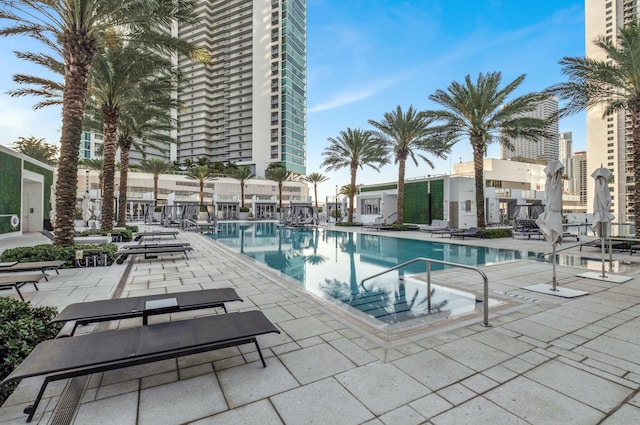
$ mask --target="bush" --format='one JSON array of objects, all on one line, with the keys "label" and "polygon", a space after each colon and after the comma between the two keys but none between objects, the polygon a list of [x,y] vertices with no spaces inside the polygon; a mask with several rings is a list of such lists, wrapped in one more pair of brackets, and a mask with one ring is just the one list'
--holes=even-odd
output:
[{"label": "bush", "polygon": [[318,207],[318,213],[322,213],[323,211],[323,207]]},{"label": "bush", "polygon": [[248,212],[251,210],[247,207],[240,207],[239,210],[241,212]]},{"label": "bush", "polygon": [[59,260],[66,261],[60,268],[72,268],[75,257],[75,251],[80,250],[99,249],[107,252],[108,264],[113,264],[117,256],[118,245],[111,243],[105,244],[77,245],[70,247],[59,247],[54,245],[48,244],[39,245],[27,247],[18,247],[5,250],[0,257],[0,261],[38,262],[43,261],[54,261]]},{"label": "bush", "polygon": [[0,261],[36,262],[45,261],[52,261],[61,260],[67,262],[60,268],[68,268],[72,267],[72,260],[74,257],[75,248],[71,247],[61,247],[49,244],[43,244],[34,246],[10,248],[4,251],[0,257]]},{"label": "bush", "polygon": [[154,211],[157,212],[162,212],[162,206],[155,206]]},{"label": "bush", "polygon": [[106,236],[110,233],[112,235],[119,235],[123,242],[129,242],[133,239],[132,231],[128,228],[125,230],[113,230],[109,231],[97,230],[89,230],[80,232],[80,236],[94,236],[92,235]]},{"label": "bush", "polygon": [[507,228],[482,228],[479,233],[483,238],[512,238],[512,230]]},{"label": "bush", "polygon": [[[38,343],[55,337],[64,324],[47,324],[57,314],[57,310],[52,307],[32,307],[30,303],[10,298],[2,297],[0,301],[0,342],[0,379],[4,379],[22,362]],[[13,383],[0,388],[0,405],[2,405],[18,384]]]}]

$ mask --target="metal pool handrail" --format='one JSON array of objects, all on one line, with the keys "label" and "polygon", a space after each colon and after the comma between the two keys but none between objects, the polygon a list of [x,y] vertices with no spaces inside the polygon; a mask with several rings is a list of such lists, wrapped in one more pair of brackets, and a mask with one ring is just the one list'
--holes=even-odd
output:
[{"label": "metal pool handrail", "polygon": [[455,267],[476,271],[478,273],[482,276],[484,284],[483,295],[483,321],[482,326],[489,327],[491,326],[488,319],[489,313],[489,300],[488,279],[485,273],[476,267],[428,258],[423,257],[419,257],[395,266],[366,278],[361,281],[361,286],[364,286],[364,282],[379,276],[417,262],[422,261],[426,262],[427,274],[427,291],[428,309],[431,310],[431,263],[435,263]]}]

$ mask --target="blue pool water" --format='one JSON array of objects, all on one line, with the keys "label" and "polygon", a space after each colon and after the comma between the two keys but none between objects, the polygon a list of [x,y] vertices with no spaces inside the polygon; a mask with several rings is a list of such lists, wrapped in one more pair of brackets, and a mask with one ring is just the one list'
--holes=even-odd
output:
[{"label": "blue pool water", "polygon": [[[218,233],[208,235],[213,239],[294,279],[306,290],[320,296],[336,299],[386,323],[395,323],[436,312],[454,312],[475,308],[475,296],[457,291],[433,286],[431,313],[427,308],[426,284],[415,279],[398,280],[399,272],[408,276],[414,273],[425,273],[425,263],[416,263],[400,271],[395,271],[361,284],[362,279],[417,257],[424,257],[472,266],[521,259],[525,256],[535,258],[535,254],[517,251],[397,238],[381,235],[363,234],[333,230],[309,228],[286,228],[275,223],[259,222],[254,224],[231,223],[218,223]],[[432,270],[442,269],[442,265],[432,264]],[[470,279],[481,279],[470,271]]]}]

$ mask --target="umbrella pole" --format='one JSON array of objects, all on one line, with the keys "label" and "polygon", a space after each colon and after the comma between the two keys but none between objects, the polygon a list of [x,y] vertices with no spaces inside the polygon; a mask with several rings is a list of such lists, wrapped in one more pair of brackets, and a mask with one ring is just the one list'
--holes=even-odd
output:
[{"label": "umbrella pole", "polygon": [[552,273],[552,291],[557,291],[556,286],[557,288],[556,271],[556,242],[553,243],[552,260],[553,265],[552,268],[553,272]]}]

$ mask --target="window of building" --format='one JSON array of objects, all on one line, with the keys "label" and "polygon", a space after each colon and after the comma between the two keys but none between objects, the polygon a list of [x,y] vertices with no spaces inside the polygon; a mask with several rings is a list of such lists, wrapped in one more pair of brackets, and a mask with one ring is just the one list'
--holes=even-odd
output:
[{"label": "window of building", "polygon": [[365,214],[380,214],[380,204],[381,200],[379,199],[363,199],[361,203],[362,213]]},{"label": "window of building", "polygon": [[471,211],[471,200],[466,200],[464,204],[464,211],[468,213],[472,212]]}]

